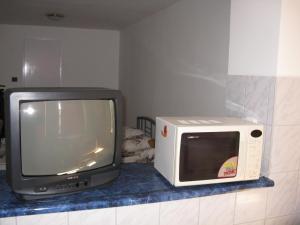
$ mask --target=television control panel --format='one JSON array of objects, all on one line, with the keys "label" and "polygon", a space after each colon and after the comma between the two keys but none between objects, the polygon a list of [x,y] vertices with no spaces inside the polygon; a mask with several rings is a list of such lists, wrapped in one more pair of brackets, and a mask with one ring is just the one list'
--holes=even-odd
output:
[{"label": "television control panel", "polygon": [[60,193],[66,192],[70,192],[82,189],[83,188],[85,188],[89,186],[90,182],[88,179],[84,179],[84,180],[68,182],[64,182],[52,185],[46,186],[48,185],[40,186],[36,187],[35,190],[36,193],[46,192],[50,192],[48,193],[51,194],[51,192],[57,192],[55,193],[62,192]]}]

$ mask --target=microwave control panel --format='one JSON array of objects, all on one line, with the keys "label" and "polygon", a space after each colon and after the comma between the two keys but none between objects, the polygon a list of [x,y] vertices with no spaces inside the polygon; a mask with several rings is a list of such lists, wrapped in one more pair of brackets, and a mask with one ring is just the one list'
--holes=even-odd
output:
[{"label": "microwave control panel", "polygon": [[260,174],[260,172],[262,153],[261,148],[262,150],[263,139],[262,130],[258,129],[255,130],[252,130],[249,136],[249,138],[247,150],[247,158],[246,171],[245,178],[250,180],[259,178]]}]

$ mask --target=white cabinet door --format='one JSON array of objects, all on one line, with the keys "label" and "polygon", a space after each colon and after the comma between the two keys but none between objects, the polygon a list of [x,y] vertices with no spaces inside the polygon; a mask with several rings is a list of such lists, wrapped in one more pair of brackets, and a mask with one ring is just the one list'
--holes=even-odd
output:
[{"label": "white cabinet door", "polygon": [[23,67],[23,80],[24,86],[29,87],[57,87],[61,85],[61,44],[59,40],[43,39],[25,39],[25,53]]}]

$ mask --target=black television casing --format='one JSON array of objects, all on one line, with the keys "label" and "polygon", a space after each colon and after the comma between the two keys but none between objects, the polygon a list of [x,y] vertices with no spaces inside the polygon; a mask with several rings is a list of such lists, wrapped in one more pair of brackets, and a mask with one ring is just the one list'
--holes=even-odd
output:
[{"label": "black television casing", "polygon": [[[6,129],[6,137],[7,149],[6,153],[7,159],[7,180],[13,191],[22,199],[38,199],[68,193],[77,192],[89,188],[109,183],[119,175],[119,170],[121,159],[121,147],[123,135],[122,123],[123,113],[123,99],[120,91],[101,88],[15,88],[5,90],[5,113],[6,119],[5,123]],[[21,136],[20,131],[20,105],[24,102],[66,100],[107,100],[114,100],[115,104],[115,146],[113,163],[107,166],[98,168],[69,175],[25,176],[22,173],[21,144],[20,140]]]}]

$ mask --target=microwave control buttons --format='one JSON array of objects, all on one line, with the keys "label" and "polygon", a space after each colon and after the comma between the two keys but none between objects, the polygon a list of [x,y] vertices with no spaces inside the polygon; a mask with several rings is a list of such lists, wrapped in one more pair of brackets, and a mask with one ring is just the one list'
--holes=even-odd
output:
[{"label": "microwave control buttons", "polygon": [[254,151],[249,151],[248,155],[247,153],[248,157],[247,155],[248,160],[251,160],[251,162],[256,162],[256,161],[260,159],[258,158],[260,158],[258,154],[253,150]]},{"label": "microwave control buttons", "polygon": [[252,144],[249,144],[249,148],[247,156],[247,164],[246,168],[247,174],[246,176],[250,178],[255,178],[257,177],[259,173],[260,163],[260,156],[256,151],[256,145]]},{"label": "microwave control buttons", "polygon": [[254,160],[248,164],[246,170],[248,175],[249,174],[255,174],[259,173],[258,168],[259,170],[259,163],[258,165],[257,161],[254,161]]},{"label": "microwave control buttons", "polygon": [[257,144],[253,143],[254,144],[250,143],[248,146],[249,151],[251,152],[255,152],[256,148],[257,148]]},{"label": "microwave control buttons", "polygon": [[256,178],[257,176],[258,175],[256,170],[252,170],[248,172],[247,177],[250,178]]},{"label": "microwave control buttons", "polygon": [[257,129],[255,131],[254,129],[251,133],[251,136],[255,138],[261,137],[262,135],[262,131]]},{"label": "microwave control buttons", "polygon": [[260,160],[260,156],[254,151],[249,151],[249,153],[247,155],[247,166],[246,170],[247,172],[246,176],[249,178],[257,178],[255,177],[259,176]]}]

